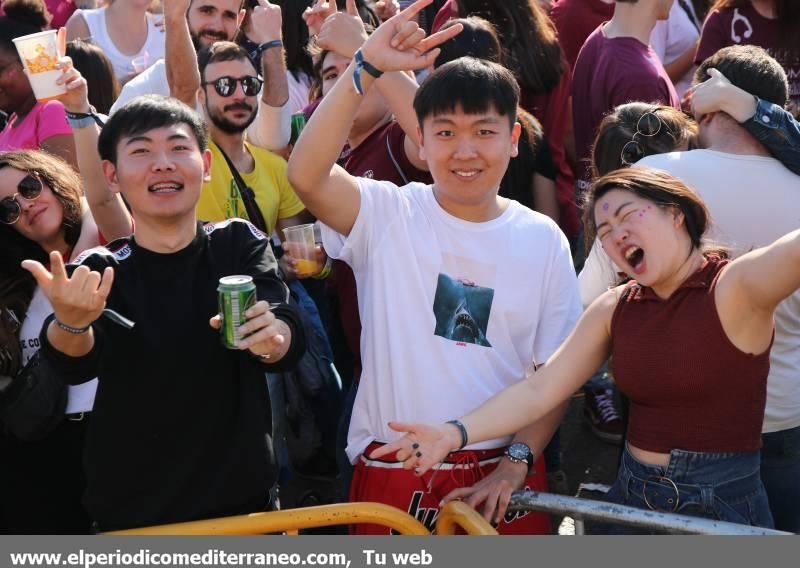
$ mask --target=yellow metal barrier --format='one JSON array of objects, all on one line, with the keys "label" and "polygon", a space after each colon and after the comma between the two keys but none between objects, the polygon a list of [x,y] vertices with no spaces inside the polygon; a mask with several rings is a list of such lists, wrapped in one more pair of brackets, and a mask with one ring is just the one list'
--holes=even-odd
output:
[{"label": "yellow metal barrier", "polygon": [[461,528],[469,535],[498,535],[497,531],[477,512],[472,508],[460,501],[451,501],[442,508],[437,519],[436,530],[436,535],[454,535],[457,527]]},{"label": "yellow metal barrier", "polygon": [[[257,513],[253,514],[148,527],[105,533],[116,535],[250,535],[286,532],[295,536],[300,529],[339,525],[360,524],[376,524],[391,528],[403,535],[430,535],[424,525],[400,509],[383,504],[373,503],[345,503],[280,511]],[[459,512],[456,522],[463,523],[462,516]],[[471,524],[460,524],[466,528],[476,526]]]}]

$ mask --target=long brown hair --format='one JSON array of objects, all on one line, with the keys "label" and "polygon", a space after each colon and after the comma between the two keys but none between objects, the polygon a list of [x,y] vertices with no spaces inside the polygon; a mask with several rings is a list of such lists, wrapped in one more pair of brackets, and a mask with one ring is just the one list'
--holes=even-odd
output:
[{"label": "long brown hair", "polygon": [[[797,0],[772,0],[775,7],[775,13],[779,28],[779,37],[782,47],[800,52],[800,2]],[[750,0],[716,0],[708,14],[718,10],[741,8],[746,7],[751,5]]]},{"label": "long brown hair", "polygon": [[65,54],[72,58],[73,65],[87,81],[89,102],[100,113],[109,114],[110,109],[120,92],[120,85],[114,73],[112,64],[104,52],[96,45],[80,39],[76,39],[67,43]]},{"label": "long brown hair", "polygon": [[693,120],[682,112],[669,106],[639,102],[622,104],[604,117],[599,127],[592,151],[592,177],[598,177],[625,166],[621,160],[622,148],[634,139],[637,129],[637,125],[642,116],[652,112],[661,122],[661,129],[653,136],[636,135],[635,139],[645,156],[675,151],[685,145],[692,148],[698,133],[698,126]]},{"label": "long brown hair", "polygon": [[[20,266],[21,260],[30,259],[47,262],[47,254],[39,244],[25,237],[11,226],[0,224],[0,317],[0,348],[4,348],[11,360],[5,371],[13,376],[20,368],[21,356],[18,337],[19,329],[11,323],[14,318],[21,323],[26,315],[36,284],[31,274]],[[75,171],[60,158],[38,150],[24,150],[0,153],[0,169],[11,168],[28,173],[36,174],[42,182],[48,186],[63,207],[62,229],[66,243],[72,247],[80,236],[82,214],[81,201],[81,180]]]},{"label": "long brown hair", "polygon": [[513,72],[520,85],[536,94],[547,93],[558,85],[566,69],[562,50],[558,41],[554,25],[548,16],[539,6],[536,0],[458,0],[459,13],[460,17],[478,16],[487,20],[495,26],[503,47],[503,64]]},{"label": "long brown hair", "polygon": [[610,191],[617,190],[627,191],[641,198],[652,202],[658,207],[668,209],[676,209],[683,213],[685,226],[693,248],[701,248],[703,244],[703,237],[711,223],[710,213],[701,198],[682,181],[666,172],[650,168],[633,167],[615,170],[593,181],[586,196],[583,218],[587,246],[595,240],[597,226],[594,214],[594,207],[597,201]]}]

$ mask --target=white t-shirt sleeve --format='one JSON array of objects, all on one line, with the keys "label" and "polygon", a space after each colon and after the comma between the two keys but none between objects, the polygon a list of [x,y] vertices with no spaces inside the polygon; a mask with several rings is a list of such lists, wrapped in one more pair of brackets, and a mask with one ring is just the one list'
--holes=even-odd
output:
[{"label": "white t-shirt sleeve", "polygon": [[543,310],[536,333],[533,352],[534,356],[534,362],[538,365],[545,363],[572,331],[581,313],[581,308],[576,277],[569,246],[567,239],[561,231],[554,228],[558,240],[549,272],[549,278],[545,284]]},{"label": "white t-shirt sleeve", "polygon": [[381,230],[390,223],[398,220],[408,210],[407,198],[395,184],[387,181],[380,181],[364,178],[357,178],[358,187],[360,192],[360,208],[355,222],[348,236],[342,235],[324,224],[320,224],[324,248],[329,257],[339,260],[343,260],[355,270],[368,260],[370,250],[376,246]]},{"label": "white t-shirt sleeve", "polygon": [[578,277],[581,301],[585,309],[598,297],[617,284],[619,270],[604,250],[598,241],[595,242]]}]

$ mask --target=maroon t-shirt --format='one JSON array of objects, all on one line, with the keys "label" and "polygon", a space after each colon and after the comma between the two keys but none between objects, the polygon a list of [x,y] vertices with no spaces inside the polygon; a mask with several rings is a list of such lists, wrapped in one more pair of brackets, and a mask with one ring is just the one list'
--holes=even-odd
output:
[{"label": "maroon t-shirt", "polygon": [[567,159],[564,144],[569,124],[569,99],[571,88],[571,69],[567,66],[558,85],[546,93],[536,94],[523,87],[521,91],[520,106],[532,114],[540,121],[545,134],[556,170],[556,193],[559,206],[559,226],[567,236],[571,237],[579,233],[580,223],[577,211],[575,185],[575,174]]},{"label": "maroon t-shirt", "polygon": [[641,101],[669,105],[680,110],[680,100],[658,57],[650,47],[631,37],[607,38],[602,25],[590,35],[579,54],[573,76],[573,116],[577,158],[584,167],[582,174],[583,182],[590,179],[591,148],[599,125],[604,115],[619,105],[633,101]]},{"label": "maroon t-shirt", "polygon": [[614,11],[614,3],[609,4],[600,0],[558,0],[552,10],[550,15],[558,33],[558,38],[570,67],[574,68],[579,52],[588,36],[600,25],[612,18]]},{"label": "maroon t-shirt", "polygon": [[[404,148],[405,133],[397,122],[393,120],[375,131],[354,149],[347,148],[340,158],[340,163],[349,174],[356,176],[391,182],[399,186],[412,182],[433,183],[430,173],[420,170],[413,166],[407,157]],[[361,327],[358,306],[356,282],[352,271],[348,265],[341,261],[335,261],[333,271],[329,280],[331,287],[337,298],[339,306],[339,315],[347,344],[354,357],[354,382],[359,380],[361,369],[360,344]]]},{"label": "maroon t-shirt", "polygon": [[763,48],[783,66],[787,74],[789,81],[790,111],[797,117],[800,113],[800,52],[782,47],[780,43],[780,31],[777,19],[764,18],[750,5],[740,8],[729,8],[712,12],[708,17],[703,27],[695,63],[701,63],[721,48],[734,45],[755,45]]}]

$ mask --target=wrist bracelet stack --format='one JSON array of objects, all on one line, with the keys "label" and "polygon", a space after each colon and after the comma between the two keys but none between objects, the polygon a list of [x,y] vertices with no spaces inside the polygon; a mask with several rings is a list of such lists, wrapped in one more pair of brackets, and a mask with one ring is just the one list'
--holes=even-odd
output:
[{"label": "wrist bracelet stack", "polygon": [[466,446],[468,442],[468,434],[466,428],[460,420],[452,420],[447,422],[447,424],[451,424],[457,427],[460,433],[461,437],[461,444],[457,450],[462,450]]}]

